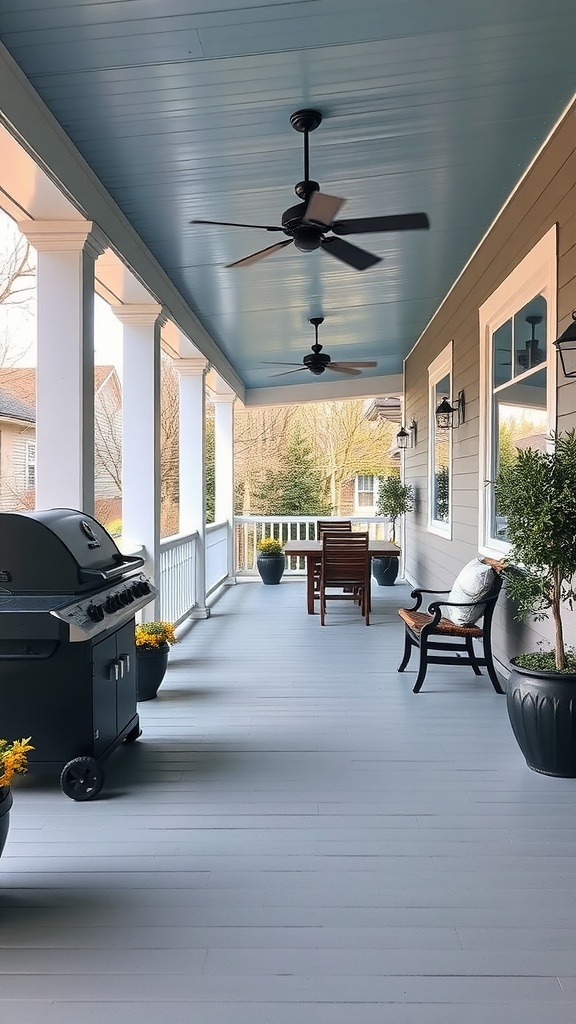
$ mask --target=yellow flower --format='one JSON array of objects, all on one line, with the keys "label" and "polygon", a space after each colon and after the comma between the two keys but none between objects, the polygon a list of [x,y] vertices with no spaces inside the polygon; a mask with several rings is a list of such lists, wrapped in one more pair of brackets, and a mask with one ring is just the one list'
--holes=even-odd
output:
[{"label": "yellow flower", "polygon": [[27,753],[35,748],[30,743],[31,737],[16,740],[11,743],[4,739],[0,739],[0,788],[10,785],[13,776],[16,772],[23,773],[26,771],[27,759]]},{"label": "yellow flower", "polygon": [[257,550],[264,555],[280,555],[283,551],[283,545],[281,541],[275,538],[269,537],[265,538],[262,538],[257,541]]},{"label": "yellow flower", "polygon": [[175,633],[175,627],[172,623],[160,621],[154,622],[147,622],[136,625],[135,630],[135,642],[137,648],[151,650],[159,647],[166,642],[170,645],[178,643]]}]

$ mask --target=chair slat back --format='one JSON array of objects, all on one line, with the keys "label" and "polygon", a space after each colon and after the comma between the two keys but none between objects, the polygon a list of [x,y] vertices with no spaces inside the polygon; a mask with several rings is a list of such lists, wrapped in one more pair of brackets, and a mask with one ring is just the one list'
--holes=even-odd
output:
[{"label": "chair slat back", "polygon": [[316,526],[316,535],[318,539],[322,539],[324,532],[331,532],[335,533],[346,532],[351,532],[352,526],[351,520],[318,520]]},{"label": "chair slat back", "polygon": [[365,583],[367,573],[369,536],[367,532],[344,532],[338,533],[327,532],[322,535],[323,546],[321,571],[324,585],[347,585],[354,584],[361,585]]}]

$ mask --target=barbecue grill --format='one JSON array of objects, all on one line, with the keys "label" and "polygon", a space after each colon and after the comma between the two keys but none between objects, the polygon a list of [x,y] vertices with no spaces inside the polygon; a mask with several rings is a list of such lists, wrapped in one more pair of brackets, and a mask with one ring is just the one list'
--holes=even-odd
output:
[{"label": "barbecue grill", "polygon": [[30,771],[60,770],[60,784],[65,794],[76,800],[92,799],[100,791],[105,777],[101,764],[122,741],[132,742],[141,734],[136,706],[135,613],[153,599],[157,591],[148,577],[140,571],[145,559],[123,555],[101,524],[80,510],[52,509],[34,512],[0,513],[0,735],[11,738],[31,735],[34,748],[28,760]]}]

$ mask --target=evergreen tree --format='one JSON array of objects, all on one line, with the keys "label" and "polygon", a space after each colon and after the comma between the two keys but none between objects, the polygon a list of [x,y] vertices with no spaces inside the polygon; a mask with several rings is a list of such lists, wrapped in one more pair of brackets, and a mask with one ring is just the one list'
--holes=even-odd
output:
[{"label": "evergreen tree", "polygon": [[296,433],[290,439],[281,458],[278,470],[267,470],[262,481],[254,490],[254,511],[264,515],[293,516],[302,515],[325,515],[330,513],[330,506],[325,497],[321,472],[316,469],[310,444],[301,434]]}]

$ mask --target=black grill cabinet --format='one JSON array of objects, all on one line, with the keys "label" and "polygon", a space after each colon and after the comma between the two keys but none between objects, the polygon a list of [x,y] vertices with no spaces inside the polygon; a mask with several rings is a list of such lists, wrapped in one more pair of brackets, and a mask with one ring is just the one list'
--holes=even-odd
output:
[{"label": "black grill cabinet", "polygon": [[136,705],[135,612],[153,599],[157,589],[141,571],[144,559],[122,555],[112,538],[96,520],[77,510],[54,509],[28,513],[0,513],[0,735],[11,739],[30,735],[35,749],[28,755],[31,772],[58,770],[63,791],[76,800],[92,799],[100,790],[105,776],[101,764],[121,742],[134,740],[141,734]]}]

